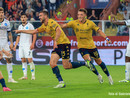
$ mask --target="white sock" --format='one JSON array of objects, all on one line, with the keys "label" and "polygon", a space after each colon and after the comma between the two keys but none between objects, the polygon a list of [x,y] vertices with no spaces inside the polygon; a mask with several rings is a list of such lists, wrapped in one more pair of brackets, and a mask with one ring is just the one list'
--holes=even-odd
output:
[{"label": "white sock", "polygon": [[22,62],[22,68],[24,76],[25,77],[27,77],[27,62]]},{"label": "white sock", "polygon": [[13,73],[12,63],[7,63],[7,65],[8,77],[9,79],[12,78],[12,71]]},{"label": "white sock", "polygon": [[33,62],[29,63],[30,65],[30,67],[32,75],[33,76],[35,77],[35,66]]},{"label": "white sock", "polygon": [[129,80],[130,67],[130,62],[126,62],[126,66],[125,73],[125,79],[128,80]]}]

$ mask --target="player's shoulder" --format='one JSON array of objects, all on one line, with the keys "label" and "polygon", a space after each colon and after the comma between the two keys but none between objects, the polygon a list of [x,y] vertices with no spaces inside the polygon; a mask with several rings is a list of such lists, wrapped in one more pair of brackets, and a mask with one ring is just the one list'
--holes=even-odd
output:
[{"label": "player's shoulder", "polygon": [[53,19],[49,19],[49,21],[48,21],[50,24],[54,24],[52,23],[57,22]]},{"label": "player's shoulder", "polygon": [[71,22],[78,23],[80,21],[77,19],[75,20],[69,21]]},{"label": "player's shoulder", "polygon": [[86,19],[86,23],[94,23],[92,20]]},{"label": "player's shoulder", "polygon": [[33,26],[32,23],[28,22],[27,26],[28,25],[29,26]]},{"label": "player's shoulder", "polygon": [[4,20],[3,22],[8,23],[10,23],[9,20],[5,19]]}]

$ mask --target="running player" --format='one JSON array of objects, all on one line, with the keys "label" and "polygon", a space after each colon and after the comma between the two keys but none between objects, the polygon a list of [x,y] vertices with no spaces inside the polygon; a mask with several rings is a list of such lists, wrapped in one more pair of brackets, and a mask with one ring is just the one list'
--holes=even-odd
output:
[{"label": "running player", "polygon": [[[15,45],[13,49],[15,52],[16,50],[16,46],[17,48],[18,43],[20,43],[19,46],[19,57],[21,58],[22,62],[22,67],[24,76],[19,79],[20,80],[26,80],[27,78],[27,63],[26,59],[27,59],[30,65],[30,69],[31,69],[32,76],[31,80],[35,80],[35,66],[32,59],[32,49],[34,49],[34,47],[36,39],[36,34],[33,34],[33,42],[32,39],[32,34],[26,34],[21,32],[21,33],[18,34]],[[32,24],[27,22],[28,19],[26,14],[22,13],[21,15],[21,19],[22,23],[18,28],[18,30],[34,30],[34,28]]]},{"label": "running player", "polygon": [[[3,91],[10,91],[12,90],[7,87],[6,86],[4,78],[1,71],[0,72],[0,82],[3,88]],[[11,56],[13,55],[3,49],[4,50],[0,51],[0,61],[3,57],[3,53],[7,56]]]},{"label": "running player", "polygon": [[[126,65],[125,72],[125,79],[118,82],[130,82],[130,76],[129,78],[130,70],[130,37],[129,38],[129,42],[126,49],[125,60],[125,67]],[[129,33],[130,31],[130,20],[126,20],[121,22],[116,20],[113,20],[112,23],[119,25],[127,25],[125,26],[129,27]],[[130,36],[130,32],[129,35]]]},{"label": "running player", "polygon": [[[0,9],[0,43],[1,41],[0,46],[0,50],[1,52],[4,48],[4,50],[9,52],[11,48],[12,51],[13,47],[13,40],[11,31],[10,26],[10,24],[8,20],[4,19],[4,10],[1,6]],[[17,83],[17,81],[15,81],[12,77],[13,70],[12,66],[12,62],[11,58],[7,57],[4,53],[3,56],[6,60],[7,62],[8,79],[8,82]],[[10,47],[9,49],[7,34],[9,38],[11,45],[10,43]]]},{"label": "running player", "polygon": [[33,34],[41,32],[46,32],[53,38],[54,42],[52,54],[51,53],[50,65],[54,74],[55,74],[59,82],[59,84],[53,88],[61,88],[65,87],[65,84],[60,73],[60,71],[57,65],[58,60],[61,58],[62,58],[62,62],[64,69],[68,69],[77,68],[81,66],[86,66],[90,65],[85,63],[86,62],[69,62],[70,54],[70,42],[66,35],[64,33],[59,24],[55,21],[51,19],[49,19],[48,14],[48,12],[46,11],[41,11],[39,14],[39,18],[42,23],[43,23],[42,26],[34,30],[15,30],[16,33],[21,33],[19,32]]},{"label": "running player", "polygon": [[85,18],[87,14],[87,11],[86,10],[81,8],[81,9],[78,10],[78,18],[77,20],[71,21],[65,24],[61,25],[62,28],[67,28],[65,27],[72,28],[73,28],[75,32],[77,38],[78,44],[78,48],[80,53],[85,61],[87,61],[91,63],[93,67],[92,70],[98,77],[98,79],[102,80],[99,82],[102,83],[103,83],[102,77],[101,76],[97,71],[95,67],[91,61],[91,60],[90,56],[94,58],[95,62],[99,65],[107,76],[108,76],[109,82],[112,86],[113,82],[111,75],[109,73],[107,68],[105,64],[101,59],[99,55],[98,51],[94,43],[92,36],[92,30],[94,30],[100,34],[100,35],[106,39],[107,43],[110,43],[111,41],[109,39],[100,29],[95,23]]}]

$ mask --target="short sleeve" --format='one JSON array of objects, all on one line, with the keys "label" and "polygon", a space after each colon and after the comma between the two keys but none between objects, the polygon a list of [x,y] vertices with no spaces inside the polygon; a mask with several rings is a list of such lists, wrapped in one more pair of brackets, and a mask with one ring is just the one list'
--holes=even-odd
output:
[{"label": "short sleeve", "polygon": [[38,29],[37,27],[37,31],[40,32],[44,32],[45,30],[44,31],[44,26],[42,24]]},{"label": "short sleeve", "polygon": [[100,28],[101,27],[98,27],[93,21],[92,24],[92,29],[97,32]]},{"label": "short sleeve", "polygon": [[10,22],[8,20],[7,26],[7,30],[8,32],[11,31]]},{"label": "short sleeve", "polygon": [[67,27],[72,28],[73,28],[74,21],[70,21],[67,23]]},{"label": "short sleeve", "polygon": [[[18,33],[17,36],[20,36],[21,33]],[[19,25],[18,30],[20,30],[20,26]]]},{"label": "short sleeve", "polygon": [[126,20],[126,22],[125,20],[126,26],[130,26],[130,20]]},{"label": "short sleeve", "polygon": [[34,30],[34,27],[31,23],[30,26],[30,30]]},{"label": "short sleeve", "polygon": [[57,22],[53,20],[54,21],[51,21],[50,25],[52,28],[52,29],[56,31],[57,27],[61,26],[57,23]]}]

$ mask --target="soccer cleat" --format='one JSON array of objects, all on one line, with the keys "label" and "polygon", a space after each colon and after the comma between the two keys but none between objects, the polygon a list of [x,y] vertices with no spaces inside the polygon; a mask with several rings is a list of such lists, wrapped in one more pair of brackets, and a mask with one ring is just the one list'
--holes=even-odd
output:
[{"label": "soccer cleat", "polygon": [[93,68],[93,67],[91,63],[89,62],[91,61],[86,60],[85,62],[85,66],[89,68],[91,71]]},{"label": "soccer cleat", "polygon": [[35,76],[32,76],[31,80],[35,80]]},{"label": "soccer cleat", "polygon": [[22,76],[24,77],[19,78],[19,80],[27,80],[29,78]]},{"label": "soccer cleat", "polygon": [[123,82],[128,83],[130,81],[125,79],[124,80],[120,80],[119,82]]},{"label": "soccer cleat", "polygon": [[9,81],[7,82],[14,83],[19,83],[16,81],[12,78],[11,78],[7,80]]},{"label": "soccer cleat", "polygon": [[56,86],[53,88],[62,88],[66,87],[65,83],[63,82],[60,83]]},{"label": "soccer cleat", "polygon": [[111,76],[108,76],[108,78],[110,85],[113,85],[113,81]]},{"label": "soccer cleat", "polygon": [[6,91],[10,91],[12,90],[7,87],[3,87],[3,91],[5,92]]},{"label": "soccer cleat", "polygon": [[99,73],[98,78],[99,82],[102,84],[104,82],[101,75]]}]

